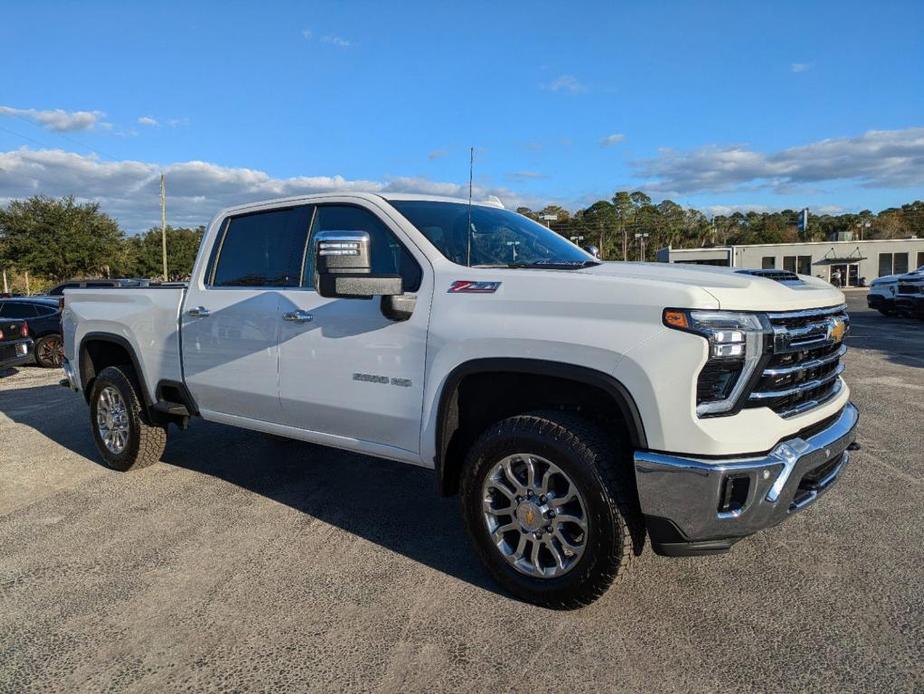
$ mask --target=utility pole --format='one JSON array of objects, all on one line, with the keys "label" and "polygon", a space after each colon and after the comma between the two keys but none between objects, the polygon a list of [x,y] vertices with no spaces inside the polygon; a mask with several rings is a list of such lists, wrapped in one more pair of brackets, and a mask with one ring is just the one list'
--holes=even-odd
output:
[{"label": "utility pole", "polygon": [[168,282],[167,252],[166,223],[166,204],[165,181],[165,177],[162,171],[160,180],[161,188],[162,246],[163,276],[163,281]]},{"label": "utility pole", "polygon": [[26,296],[31,296],[30,282],[28,269],[27,271],[26,269],[25,274]]},{"label": "utility pole", "polygon": [[4,268],[2,272],[3,284],[3,290],[4,294],[9,294],[9,288],[6,269]]}]

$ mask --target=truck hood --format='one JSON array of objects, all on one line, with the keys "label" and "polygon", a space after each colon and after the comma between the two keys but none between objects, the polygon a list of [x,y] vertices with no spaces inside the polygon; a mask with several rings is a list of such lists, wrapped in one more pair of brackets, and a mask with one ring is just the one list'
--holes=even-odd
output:
[{"label": "truck hood", "polygon": [[657,263],[605,262],[600,265],[583,269],[575,272],[592,277],[637,280],[700,288],[712,295],[719,304],[719,308],[732,310],[783,311],[826,307],[840,304],[845,302],[843,293],[824,280],[805,275],[798,275],[798,282],[785,283],[772,279],[747,274],[740,269],[701,265]]}]

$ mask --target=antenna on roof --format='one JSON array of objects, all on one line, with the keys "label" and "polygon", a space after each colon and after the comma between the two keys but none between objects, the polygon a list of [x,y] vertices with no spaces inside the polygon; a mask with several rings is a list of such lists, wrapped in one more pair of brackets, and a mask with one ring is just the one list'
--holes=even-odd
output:
[{"label": "antenna on roof", "polygon": [[472,223],[471,219],[472,211],[473,178],[474,148],[473,145],[470,149],[470,165],[469,188],[468,211],[467,245],[467,266],[471,266],[471,253],[472,231]]}]

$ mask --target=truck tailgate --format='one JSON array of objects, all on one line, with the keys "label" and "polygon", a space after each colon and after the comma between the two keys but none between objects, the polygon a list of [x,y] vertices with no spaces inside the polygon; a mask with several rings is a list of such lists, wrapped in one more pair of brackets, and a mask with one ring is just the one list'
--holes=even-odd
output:
[{"label": "truck tailgate", "polygon": [[79,348],[83,341],[96,335],[123,343],[134,354],[149,394],[153,395],[158,382],[162,380],[182,381],[180,356],[179,317],[185,287],[175,285],[149,288],[122,288],[70,289],[65,291],[65,305],[63,316],[65,355],[70,363],[79,369]]}]

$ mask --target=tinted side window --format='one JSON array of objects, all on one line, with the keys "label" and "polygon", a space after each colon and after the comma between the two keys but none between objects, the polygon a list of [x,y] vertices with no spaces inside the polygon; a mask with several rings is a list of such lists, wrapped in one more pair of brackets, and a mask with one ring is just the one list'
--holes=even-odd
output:
[{"label": "tinted side window", "polygon": [[48,316],[56,313],[57,309],[51,306],[43,305],[32,305],[37,315],[40,317]]},{"label": "tinted side window", "polygon": [[5,302],[0,308],[0,316],[7,318],[34,318],[36,314],[31,305],[26,303],[10,302]]},{"label": "tinted side window", "polygon": [[[405,291],[417,291],[420,287],[422,276],[421,268],[403,245],[377,216],[369,211],[359,207],[332,205],[318,206],[312,230],[312,239],[320,231],[366,231],[370,236],[370,249],[372,257],[372,273],[377,274],[398,274],[402,276]],[[314,286],[314,256],[313,247],[306,257],[305,286]]]},{"label": "tinted side window", "polygon": [[298,207],[257,213],[232,218],[229,223],[220,249],[212,285],[226,287],[299,287],[301,270],[311,207]]}]

